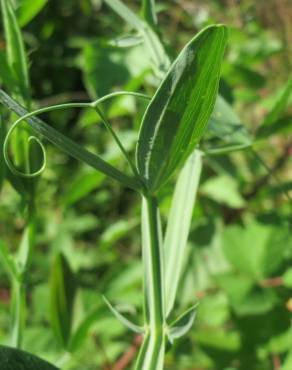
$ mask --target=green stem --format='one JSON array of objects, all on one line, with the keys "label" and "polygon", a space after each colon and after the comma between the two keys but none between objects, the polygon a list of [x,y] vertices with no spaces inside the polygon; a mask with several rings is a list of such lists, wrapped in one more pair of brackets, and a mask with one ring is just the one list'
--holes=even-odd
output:
[{"label": "green stem", "polygon": [[35,214],[34,199],[32,198],[28,203],[27,225],[24,230],[22,239],[17,256],[18,273],[19,273],[17,278],[13,280],[12,289],[13,293],[12,308],[12,332],[11,345],[21,349],[22,343],[23,332],[25,328],[26,306],[26,276],[35,242]]},{"label": "green stem", "polygon": [[12,305],[12,322],[11,345],[12,347],[21,348],[24,325],[25,309],[26,304],[25,295],[25,291],[24,286],[22,281],[14,281],[12,291],[13,296]]},{"label": "green stem", "polygon": [[136,366],[136,370],[158,370],[163,368],[163,364],[165,348],[164,334],[165,320],[164,288],[163,277],[162,238],[159,211],[156,198],[152,197],[143,196],[142,201],[142,247],[144,275],[144,302],[145,318],[147,326],[147,331],[141,349]]}]

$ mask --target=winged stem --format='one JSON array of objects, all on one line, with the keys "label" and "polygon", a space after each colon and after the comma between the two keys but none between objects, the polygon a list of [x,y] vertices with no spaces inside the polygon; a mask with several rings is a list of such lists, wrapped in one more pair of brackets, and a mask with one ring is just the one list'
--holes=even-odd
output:
[{"label": "winged stem", "polygon": [[142,246],[144,277],[144,307],[145,319],[147,328],[136,366],[136,370],[158,370],[163,366],[164,350],[165,345],[164,341],[165,321],[165,303],[163,265],[162,236],[159,210],[156,198],[152,197],[143,196],[142,201]]}]

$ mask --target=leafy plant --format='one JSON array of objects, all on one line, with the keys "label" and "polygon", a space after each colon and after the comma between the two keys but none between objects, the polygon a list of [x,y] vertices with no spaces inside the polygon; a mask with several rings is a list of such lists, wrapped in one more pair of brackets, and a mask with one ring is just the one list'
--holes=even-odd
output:
[{"label": "leafy plant", "polygon": [[[85,60],[95,47],[100,48],[93,56],[104,59],[97,74],[110,69],[110,65],[121,48],[141,47],[149,61],[145,70],[141,69],[124,91],[110,91],[114,82],[114,75],[103,84],[96,79],[96,60],[88,62],[85,79],[90,95],[99,98],[89,102],[68,102],[44,106],[34,110],[31,97],[26,54],[19,25],[26,25],[45,5],[47,1],[37,1],[32,7],[24,0],[16,10],[11,0],[2,0],[2,13],[7,45],[0,71],[4,91],[0,89],[0,101],[3,106],[0,137],[1,142],[0,185],[6,178],[23,198],[25,225],[18,254],[12,254],[4,241],[0,240],[0,254],[6,268],[13,290],[12,306],[13,338],[10,346],[21,347],[24,328],[29,266],[38,235],[36,210],[38,177],[45,169],[48,158],[42,141],[46,139],[63,152],[80,161],[91,169],[83,169],[66,190],[63,203],[64,211],[58,224],[54,242],[50,279],[49,319],[57,344],[66,354],[59,359],[57,367],[80,365],[72,354],[81,348],[89,329],[96,322],[106,325],[105,305],[120,323],[143,339],[135,364],[135,370],[158,370],[166,367],[165,355],[170,347],[173,354],[180,349],[180,338],[190,330],[198,313],[200,323],[192,335],[197,344],[211,353],[218,351],[228,352],[215,365],[202,355],[198,361],[205,368],[228,369],[234,364],[229,358],[231,353],[242,358],[240,351],[241,339],[236,326],[226,333],[221,329],[230,319],[229,307],[235,313],[238,327],[247,315],[268,314],[276,304],[277,298],[273,291],[265,289],[271,275],[284,266],[287,258],[285,245],[290,243],[286,228],[264,226],[258,221],[244,221],[244,226],[221,226],[215,204],[220,203],[238,213],[247,205],[248,197],[240,194],[239,184],[229,172],[237,171],[227,159],[223,164],[220,155],[243,149],[272,172],[255,150],[262,140],[273,133],[284,109],[288,106],[291,93],[291,78],[259,129],[251,135],[225,98],[218,94],[222,62],[227,41],[227,28],[221,24],[209,25],[188,42],[172,63],[160,38],[155,0],[143,0],[139,17],[120,0],[104,0],[106,4],[128,23],[131,33],[113,41],[103,40],[100,44],[90,41],[83,50]],[[129,188],[137,194],[141,200],[143,287],[143,321],[137,316],[134,324],[127,313],[132,310],[132,306],[114,305],[123,294],[114,278],[107,275],[100,284],[96,284],[94,274],[94,300],[87,315],[80,314],[80,291],[77,286],[92,284],[79,275],[79,260],[88,254],[87,265],[92,266],[89,251],[72,251],[71,236],[98,227],[99,221],[85,214],[74,215],[73,205],[106,180],[115,180],[122,188]],[[194,296],[187,292],[194,264],[199,275],[207,257],[199,248],[197,253],[188,247],[192,218],[200,181],[205,181],[201,188],[202,196],[207,198],[215,211],[212,220],[202,225],[207,219],[200,213],[195,236],[196,246],[210,245],[211,260],[207,276],[216,286],[214,296],[204,299],[206,285],[202,289],[202,309],[198,311]],[[61,132],[62,116],[73,110],[77,110],[88,129],[93,122],[100,122],[110,136],[127,167],[121,168],[112,153],[95,154]],[[102,269],[113,260],[112,256],[102,257],[102,253],[122,237],[126,237],[138,223],[136,216],[125,223],[118,214],[118,221],[101,236],[99,256]],[[1,347],[0,362],[14,368],[56,368],[33,356],[16,349]],[[133,129],[128,135],[132,135],[132,144],[125,143],[123,135],[110,120],[118,112],[127,115],[134,103],[134,99],[146,108],[142,116],[138,113],[134,120],[139,128],[138,137]],[[140,265],[129,265],[124,278],[133,282],[139,281]],[[149,83],[156,89],[154,95],[137,92],[149,76],[149,65],[153,72]],[[204,157],[214,172],[210,179],[201,179]],[[163,202],[163,196],[175,181],[174,191],[167,207]],[[60,122],[57,130],[40,118],[39,114]],[[280,284],[290,287],[290,270],[286,269]],[[94,334],[94,340],[104,356],[104,364],[109,363],[98,337]],[[263,359],[274,348],[272,343],[261,348]],[[98,194],[106,210],[114,208],[109,200]],[[121,65],[115,72],[124,74],[128,69]],[[105,285],[96,292],[96,285],[101,285],[110,280],[110,285]],[[15,121],[9,128],[6,124],[7,117]],[[200,240],[200,227],[208,229]],[[220,251],[216,246],[220,237],[223,243]],[[129,293],[130,301],[137,303],[137,298]],[[119,274],[117,278],[123,286],[123,274]],[[188,307],[182,315],[176,313],[184,308]],[[108,95],[100,96],[100,92],[108,91]],[[106,338],[106,329],[99,330]],[[135,160],[131,154],[135,148]],[[274,176],[278,187],[280,181]],[[210,332],[204,331],[204,324]],[[242,329],[244,341],[246,333]],[[102,300],[97,297],[105,294]],[[111,325],[106,326],[110,333]],[[100,128],[99,135],[104,135]]]}]

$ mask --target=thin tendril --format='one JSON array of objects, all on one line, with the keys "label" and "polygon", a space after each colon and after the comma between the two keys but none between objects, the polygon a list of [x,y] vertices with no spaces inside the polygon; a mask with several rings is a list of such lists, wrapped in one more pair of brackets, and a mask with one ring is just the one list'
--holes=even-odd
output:
[{"label": "thin tendril", "polygon": [[98,113],[104,124],[111,134],[116,142],[125,158],[129,164],[135,176],[139,178],[140,177],[135,166],[131,160],[122,144],[102,112],[98,109],[98,105],[107,100],[119,96],[126,95],[133,96],[147,100],[151,99],[150,97],[144,94],[125,91],[119,91],[104,96],[101,98],[93,102],[77,102],[54,105],[42,108],[28,113],[18,118],[12,125],[8,131],[3,144],[3,150],[4,158],[9,169],[16,175],[28,178],[31,178],[40,175],[44,170],[46,166],[46,154],[45,149],[40,139],[34,136],[29,136],[29,141],[35,140],[40,146],[43,157],[42,163],[39,169],[30,173],[26,173],[18,170],[10,159],[9,156],[9,140],[13,132],[19,124],[23,121],[40,114],[63,109],[74,108],[87,108],[94,109]]}]

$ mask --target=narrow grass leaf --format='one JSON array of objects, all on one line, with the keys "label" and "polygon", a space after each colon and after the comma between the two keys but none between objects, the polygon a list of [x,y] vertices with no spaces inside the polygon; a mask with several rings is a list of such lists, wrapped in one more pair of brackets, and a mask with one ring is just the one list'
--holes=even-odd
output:
[{"label": "narrow grass leaf", "polygon": [[4,346],[0,345],[0,358],[1,370],[59,370],[58,368],[51,364],[27,352],[17,349]]},{"label": "narrow grass leaf", "polygon": [[74,300],[76,291],[76,284],[75,277],[64,255],[60,253],[56,255],[51,271],[50,282],[50,309],[51,323],[56,337],[63,348],[67,348],[71,334],[71,330]]},{"label": "narrow grass leaf", "polygon": [[145,178],[148,189],[152,193],[159,189],[169,178],[178,167],[183,164],[186,159],[196,147],[204,132],[214,107],[217,94],[220,76],[220,69],[227,39],[227,31],[224,25],[214,25],[206,28],[187,44],[171,67],[150,103],[143,118],[137,148],[137,164],[140,174]]},{"label": "narrow grass leaf", "polygon": [[136,333],[140,334],[144,333],[144,328],[137,325],[133,323],[124,316],[109,302],[105,296],[103,296],[103,298],[106,304],[110,310],[117,319],[119,321],[128,328],[132,331]]},{"label": "narrow grass leaf", "polygon": [[287,106],[289,102],[290,97],[292,93],[292,73],[291,75],[284,87],[283,91],[279,97],[276,101],[273,107],[266,117],[265,117],[264,121],[262,125],[265,126],[265,125],[269,125],[278,120],[283,112]]},{"label": "narrow grass leaf", "polygon": [[1,86],[2,84],[13,93],[17,93],[17,83],[8,64],[6,56],[6,53],[2,50],[0,50],[0,82]]},{"label": "narrow grass leaf", "polygon": [[166,315],[169,315],[174,305],[176,296],[183,267],[184,259],[187,254],[187,241],[191,224],[191,220],[200,178],[202,167],[202,154],[199,150],[195,150],[193,154],[189,157],[181,172],[177,181],[171,206],[164,242],[165,268],[165,283],[166,305]]},{"label": "narrow grass leaf", "polygon": [[169,329],[168,336],[170,341],[173,342],[174,340],[179,338],[186,334],[191,328],[196,317],[197,305],[195,305],[191,307],[176,320],[172,323],[170,324]]},{"label": "narrow grass leaf", "polygon": [[[125,186],[132,188],[136,190],[140,188],[140,182],[134,178],[128,176],[106,162],[99,156],[90,152],[82,147],[41,120],[35,116],[27,119],[26,121],[32,129],[40,135],[44,137],[60,149],[76,159],[81,161],[110,177],[118,181]],[[0,102],[10,110],[14,112],[21,117],[29,112],[10,97],[2,90],[0,90]]]},{"label": "narrow grass leaf", "polygon": [[160,76],[162,77],[167,70],[170,64],[169,59],[167,55],[161,42],[156,34],[152,29],[151,26],[139,17],[129,8],[125,4],[119,0],[105,0],[105,3],[111,7],[124,21],[137,30],[143,36],[145,45],[147,49],[151,53],[151,57],[153,64],[154,71]]},{"label": "narrow grass leaf", "polygon": [[5,178],[6,168],[3,152],[3,145],[6,133],[6,128],[0,111],[0,191],[1,193],[2,186]]},{"label": "narrow grass leaf", "polygon": [[4,29],[5,33],[7,49],[7,58],[8,64],[16,81],[19,88],[19,97],[23,98],[27,101],[29,101],[29,85],[30,87],[28,72],[28,65],[25,50],[24,44],[19,26],[14,9],[13,10],[13,5],[11,0],[1,0],[1,5]]},{"label": "narrow grass leaf", "polygon": [[99,306],[95,309],[90,311],[84,318],[80,323],[77,328],[71,336],[70,342],[68,347],[70,352],[74,352],[78,350],[82,345],[85,340],[87,339],[90,328],[97,322],[103,319],[106,315],[106,310],[102,307]]},{"label": "narrow grass leaf", "polygon": [[145,20],[150,26],[155,26],[157,23],[157,18],[155,8],[155,0],[143,0],[142,7],[142,13]]},{"label": "narrow grass leaf", "polygon": [[30,255],[31,257],[33,247],[35,244],[35,224],[34,220],[31,220],[26,227],[24,231],[20,245],[20,246],[17,257],[17,263],[21,272],[25,272],[27,268],[27,266],[30,260]]},{"label": "narrow grass leaf", "polygon": [[120,17],[124,19],[126,23],[130,24],[132,27],[138,30],[143,31],[144,23],[135,13],[122,2],[119,0],[104,0],[104,2],[110,6]]}]

